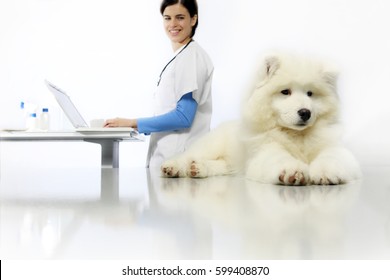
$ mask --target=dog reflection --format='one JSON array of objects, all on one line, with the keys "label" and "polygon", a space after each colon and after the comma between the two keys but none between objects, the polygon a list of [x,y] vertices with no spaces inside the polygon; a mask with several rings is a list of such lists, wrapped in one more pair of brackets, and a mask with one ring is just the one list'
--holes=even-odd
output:
[{"label": "dog reflection", "polygon": [[167,178],[155,178],[154,191],[159,204],[163,207],[175,211],[185,211],[190,213],[195,220],[200,221],[211,228],[213,257],[224,259],[234,258],[247,259],[322,259],[343,258],[343,245],[346,241],[345,236],[348,213],[355,201],[360,188],[360,181],[355,181],[345,185],[328,186],[290,187],[262,184],[239,177],[225,176],[218,176],[201,180],[190,178],[171,179]]}]

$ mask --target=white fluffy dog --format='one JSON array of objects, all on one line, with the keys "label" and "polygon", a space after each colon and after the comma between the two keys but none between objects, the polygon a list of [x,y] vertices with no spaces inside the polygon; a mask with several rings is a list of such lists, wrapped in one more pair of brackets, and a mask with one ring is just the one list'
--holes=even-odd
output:
[{"label": "white fluffy dog", "polygon": [[339,102],[336,90],[337,73],[328,69],[321,63],[297,56],[276,54],[265,57],[255,89],[244,100],[241,120],[223,124],[197,141],[185,152],[165,161],[161,167],[162,175],[166,177],[204,177],[244,172],[247,178],[264,183],[292,185],[305,185],[310,184],[323,185],[342,184],[360,177],[360,168],[353,155],[340,144],[341,133],[338,121],[339,111]]}]

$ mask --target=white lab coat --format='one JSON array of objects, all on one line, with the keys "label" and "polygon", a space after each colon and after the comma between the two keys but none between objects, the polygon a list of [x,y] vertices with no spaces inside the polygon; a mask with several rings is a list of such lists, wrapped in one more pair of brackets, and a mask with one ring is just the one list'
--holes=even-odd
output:
[{"label": "white lab coat", "polygon": [[160,166],[163,161],[173,156],[186,150],[193,141],[209,131],[212,111],[212,98],[211,91],[212,79],[214,67],[207,53],[199,46],[197,42],[193,41],[181,52],[181,48],[175,53],[176,57],[166,68],[162,74],[161,79],[154,96],[154,115],[159,115],[164,114],[176,108],[177,103],[185,93],[192,92],[194,98],[198,104],[196,115],[191,127],[183,130],[152,133],[150,140],[147,162],[147,166],[154,167]]}]

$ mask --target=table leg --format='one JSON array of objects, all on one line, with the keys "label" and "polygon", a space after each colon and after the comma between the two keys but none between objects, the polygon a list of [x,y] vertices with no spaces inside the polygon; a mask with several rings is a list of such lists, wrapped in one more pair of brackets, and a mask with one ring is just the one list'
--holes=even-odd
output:
[{"label": "table leg", "polygon": [[119,142],[122,140],[114,139],[86,139],[83,141],[100,144],[101,146],[101,164],[102,168],[119,168]]},{"label": "table leg", "polygon": [[101,201],[103,201],[106,203],[117,203],[119,200],[119,169],[117,168],[102,168],[101,171]]}]

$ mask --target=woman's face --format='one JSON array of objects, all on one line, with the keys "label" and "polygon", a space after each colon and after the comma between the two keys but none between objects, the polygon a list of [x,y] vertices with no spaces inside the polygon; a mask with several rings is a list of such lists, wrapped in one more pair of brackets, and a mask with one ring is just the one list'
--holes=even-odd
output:
[{"label": "woman's face", "polygon": [[164,28],[166,32],[172,43],[174,50],[176,50],[188,42],[191,37],[192,31],[192,27],[196,24],[197,16],[191,17],[188,11],[182,4],[178,3],[178,4],[167,6],[163,12]]}]

